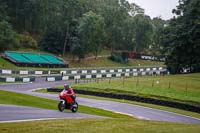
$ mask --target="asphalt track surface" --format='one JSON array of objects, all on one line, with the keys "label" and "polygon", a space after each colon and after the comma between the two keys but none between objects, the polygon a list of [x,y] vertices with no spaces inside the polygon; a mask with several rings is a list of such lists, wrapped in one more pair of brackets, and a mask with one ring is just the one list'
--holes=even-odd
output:
[{"label": "asphalt track surface", "polygon": [[31,120],[38,120],[49,119],[66,118],[78,118],[76,119],[85,118],[98,118],[98,116],[89,115],[85,114],[77,113],[61,112],[54,110],[41,109],[37,108],[27,107],[22,106],[8,105],[4,105],[0,104],[0,123],[9,122],[14,122],[12,121],[18,122],[16,121]]},{"label": "asphalt track surface", "polygon": [[[181,123],[200,124],[200,119],[192,117],[174,113],[146,107],[130,104],[121,103],[117,102],[110,101],[100,100],[91,99],[78,97],[77,100],[79,104],[102,109],[108,110],[119,113],[125,114],[141,119],[152,120],[161,121],[174,122]],[[33,83],[19,84],[1,84],[0,86],[0,90],[4,90],[22,93],[40,97],[58,100],[58,95],[54,94],[32,92],[32,90],[39,88],[42,88],[55,87],[59,85],[63,85],[67,81],[51,82],[46,82],[41,78],[42,79],[37,79],[37,81]],[[73,113],[69,113],[75,118],[76,118]],[[74,114],[78,116],[76,117],[78,117],[79,113]],[[2,117],[0,112],[0,118]],[[68,81],[70,82],[68,83],[72,82],[74,81]],[[90,117],[92,116],[87,116]]]}]

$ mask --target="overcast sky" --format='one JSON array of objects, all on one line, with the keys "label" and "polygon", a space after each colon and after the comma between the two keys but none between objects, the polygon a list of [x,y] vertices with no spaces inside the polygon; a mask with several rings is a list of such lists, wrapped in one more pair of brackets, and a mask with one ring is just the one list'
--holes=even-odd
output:
[{"label": "overcast sky", "polygon": [[133,3],[135,3],[144,9],[145,9],[145,14],[149,15],[150,16],[152,17],[150,18],[161,16],[161,18],[166,20],[171,18],[173,17],[172,10],[173,9],[178,5],[178,0],[128,0],[130,4],[131,3],[135,2]]}]

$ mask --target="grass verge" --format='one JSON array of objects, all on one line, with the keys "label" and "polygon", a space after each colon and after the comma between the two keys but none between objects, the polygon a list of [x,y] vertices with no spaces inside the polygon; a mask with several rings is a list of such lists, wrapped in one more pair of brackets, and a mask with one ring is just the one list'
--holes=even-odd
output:
[{"label": "grass verge", "polygon": [[73,87],[76,88],[84,90],[103,92],[119,94],[124,94],[140,96],[148,98],[160,99],[163,100],[172,101],[190,104],[193,105],[200,105],[200,73],[195,73],[197,74],[174,75],[166,76],[155,76],[137,77],[121,79],[110,79],[97,82],[86,83],[76,84],[72,84]]},{"label": "grass verge", "polygon": [[3,133],[13,132],[18,133],[25,132],[36,133],[40,132],[41,133],[47,133],[45,132],[52,133],[74,132],[77,133],[109,133],[122,133],[126,132],[131,133],[199,133],[200,129],[199,125],[182,124],[163,122],[157,122],[140,120],[132,119],[77,119],[65,119],[63,120],[39,121],[32,122],[10,123],[0,124],[0,132]]}]

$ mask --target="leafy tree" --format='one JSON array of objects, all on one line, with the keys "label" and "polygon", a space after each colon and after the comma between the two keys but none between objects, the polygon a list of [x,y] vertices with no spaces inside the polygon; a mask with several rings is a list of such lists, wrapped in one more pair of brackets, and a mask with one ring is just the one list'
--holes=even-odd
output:
[{"label": "leafy tree", "polygon": [[166,28],[165,33],[164,41],[165,45],[165,52],[167,60],[166,64],[170,67],[172,72],[174,73],[178,73],[180,72],[182,68],[190,68],[191,71],[200,71],[200,68],[198,67],[200,63],[200,53],[199,55],[200,47],[200,37],[199,39],[200,33],[200,23],[199,19],[200,15],[200,1],[198,0],[181,0],[179,1],[179,5],[176,10],[175,8],[173,11],[177,16],[177,17],[171,20],[169,26]]},{"label": "leafy tree", "polygon": [[73,55],[73,59],[74,61],[74,56],[77,56],[79,59],[80,62],[83,57],[84,59],[84,51],[83,47],[81,47],[80,41],[78,37],[72,37],[71,40],[71,45],[72,43],[71,47],[71,51]]},{"label": "leafy tree", "polygon": [[10,24],[6,21],[0,21],[0,51],[2,51],[10,49],[17,48],[19,45],[19,37],[17,33],[13,31],[13,30]]},{"label": "leafy tree", "polygon": [[78,30],[79,32],[81,45],[84,50],[85,54],[86,54],[90,51],[94,53],[96,58],[101,49],[101,47],[104,41],[105,35],[105,29],[104,31],[105,25],[104,20],[101,16],[96,14],[92,12],[87,12],[89,13],[84,14],[80,22],[80,24]]},{"label": "leafy tree", "polygon": [[167,26],[167,21],[163,20],[159,17],[156,17],[155,19],[154,17],[152,21],[153,29],[152,44],[150,46],[150,50],[151,54],[155,55],[156,56],[162,56],[163,52],[162,54],[163,48],[163,34],[166,24]]},{"label": "leafy tree", "polygon": [[151,23],[150,18],[149,16],[139,15],[137,15],[134,17],[135,21],[135,25],[136,29],[135,31],[135,35],[134,42],[135,40],[134,51],[137,52],[143,52],[146,48],[147,50],[150,44],[151,44],[152,38],[153,28]]},{"label": "leafy tree", "polygon": [[50,33],[50,31],[46,33],[42,39],[39,44],[39,47],[43,50],[51,52],[56,54],[60,54],[62,50],[63,47],[62,46],[64,41],[64,37],[62,32],[60,31],[51,31]]}]

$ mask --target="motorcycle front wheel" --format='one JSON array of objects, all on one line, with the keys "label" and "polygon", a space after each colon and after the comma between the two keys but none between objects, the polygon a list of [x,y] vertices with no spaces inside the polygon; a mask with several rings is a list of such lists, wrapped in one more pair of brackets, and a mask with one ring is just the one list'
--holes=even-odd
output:
[{"label": "motorcycle front wheel", "polygon": [[78,104],[79,103],[75,102],[71,109],[72,112],[75,113],[78,111]]},{"label": "motorcycle front wheel", "polygon": [[62,112],[63,112],[65,108],[65,104],[64,104],[61,102],[59,102],[58,107],[59,111]]}]

